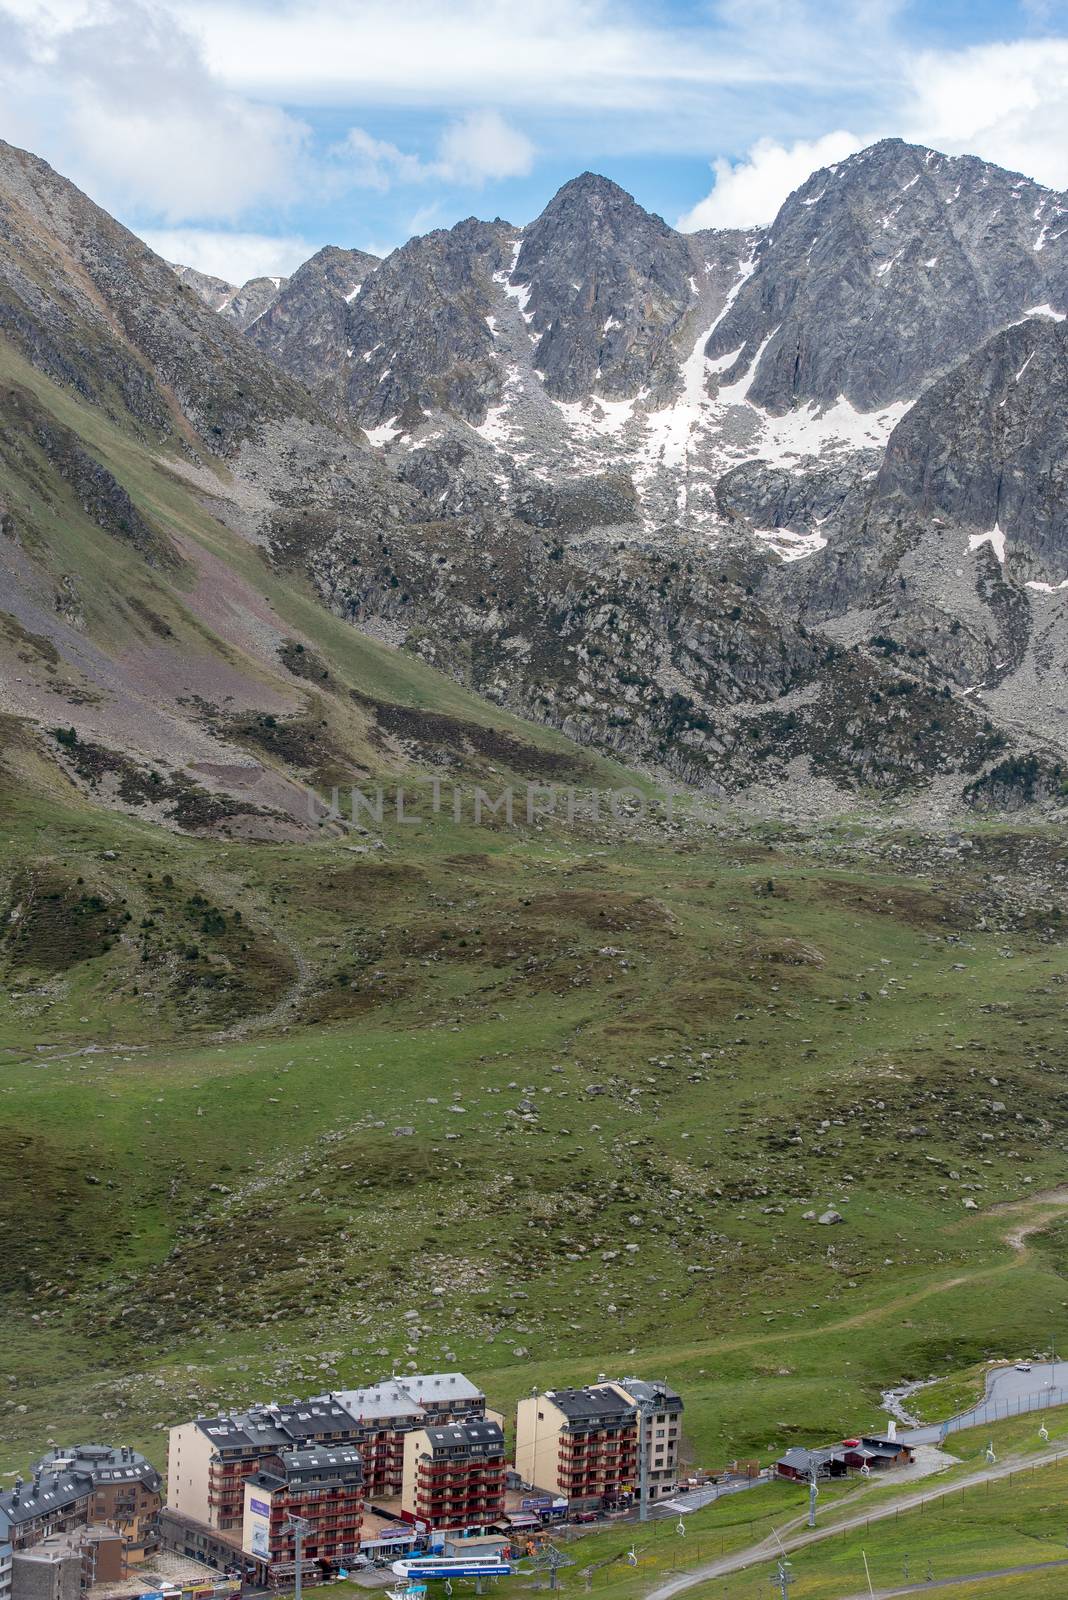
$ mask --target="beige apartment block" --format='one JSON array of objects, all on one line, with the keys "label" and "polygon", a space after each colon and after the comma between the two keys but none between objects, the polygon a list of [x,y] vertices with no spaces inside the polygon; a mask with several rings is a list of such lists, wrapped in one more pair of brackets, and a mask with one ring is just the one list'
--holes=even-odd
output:
[{"label": "beige apartment block", "polygon": [[517,1407],[515,1465],[522,1481],[540,1490],[564,1497],[572,1509],[598,1509],[616,1504],[635,1493],[636,1484],[638,1425],[638,1408],[611,1385],[553,1390],[520,1400]]}]

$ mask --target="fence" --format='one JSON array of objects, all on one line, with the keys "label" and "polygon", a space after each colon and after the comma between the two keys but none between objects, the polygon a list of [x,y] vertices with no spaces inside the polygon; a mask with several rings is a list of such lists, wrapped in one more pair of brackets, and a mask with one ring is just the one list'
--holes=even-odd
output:
[{"label": "fence", "polygon": [[1015,1396],[1002,1401],[988,1400],[940,1425],[934,1425],[933,1430],[923,1429],[918,1431],[948,1434],[986,1425],[1015,1416],[1068,1404],[1068,1388],[1062,1387],[1033,1391],[1029,1394]]}]

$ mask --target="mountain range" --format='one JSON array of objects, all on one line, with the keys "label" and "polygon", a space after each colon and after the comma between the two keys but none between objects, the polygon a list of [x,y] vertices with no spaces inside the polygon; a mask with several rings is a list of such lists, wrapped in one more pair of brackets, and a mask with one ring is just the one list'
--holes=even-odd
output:
[{"label": "mountain range", "polygon": [[[309,600],[385,653],[462,687],[466,717],[500,723],[521,747],[523,723],[547,725],[577,745],[751,806],[819,812],[864,800],[945,812],[1063,805],[1068,734],[1065,384],[1068,378],[1068,198],[989,164],[887,140],[810,177],[764,230],[678,233],[607,179],[587,173],[566,184],[529,226],[472,219],[412,240],[384,259],[329,245],[290,276],[235,286],[161,259],[38,158],[0,144],[0,500],[4,713],[75,781],[115,805],[144,805],[145,773],[170,766],[171,822],[267,829],[296,828],[299,783],[373,747],[391,713],[308,672],[316,645],[291,619]],[[425,730],[392,755],[439,762],[442,749]],[[292,608],[288,622],[264,594],[267,573]]]}]

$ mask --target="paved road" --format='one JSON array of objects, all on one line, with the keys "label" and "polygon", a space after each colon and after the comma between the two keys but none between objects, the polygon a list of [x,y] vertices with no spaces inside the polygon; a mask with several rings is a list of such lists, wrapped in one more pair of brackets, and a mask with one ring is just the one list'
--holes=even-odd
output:
[{"label": "paved road", "polygon": [[[970,1410],[953,1419],[948,1425],[951,1432],[988,1424],[1014,1415],[1040,1411],[1046,1407],[1068,1404],[1068,1361],[1030,1363],[1030,1371],[1020,1371],[1014,1366],[999,1368],[987,1373],[985,1399]],[[938,1424],[910,1429],[899,1429],[900,1437],[910,1445],[938,1442],[943,1432]]]},{"label": "paved road", "polygon": [[924,1503],[938,1500],[942,1495],[1000,1479],[1038,1464],[1049,1464],[1063,1457],[1057,1452],[1045,1450],[1011,1458],[956,1480],[943,1489],[922,1491],[894,1498],[838,1519],[814,1530],[808,1529],[802,1514],[757,1544],[677,1574],[649,1591],[646,1600],[666,1600],[709,1579],[725,1576],[750,1566],[772,1560],[783,1551],[787,1553],[895,1515],[899,1511],[913,1509]]},{"label": "paved road", "polygon": [[657,1502],[651,1509],[653,1516],[659,1518],[676,1517],[699,1510],[721,1498],[753,1488],[767,1482],[766,1478],[738,1480],[696,1489],[679,1494],[669,1500]]},{"label": "paved road", "polygon": [[[896,1600],[896,1597],[927,1593],[959,1586],[963,1584],[991,1581],[1001,1578],[1068,1567],[1068,1558],[1047,1562],[1030,1564],[911,1584],[891,1589],[881,1589],[874,1592],[874,1600]],[[844,1600],[871,1600],[870,1591],[864,1590],[842,1599]]]}]

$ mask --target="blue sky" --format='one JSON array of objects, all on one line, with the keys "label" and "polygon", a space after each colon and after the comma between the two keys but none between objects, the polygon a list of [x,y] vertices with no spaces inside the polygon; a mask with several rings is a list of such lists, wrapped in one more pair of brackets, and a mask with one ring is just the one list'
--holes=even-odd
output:
[{"label": "blue sky", "polygon": [[231,278],[289,270],[323,242],[387,251],[411,235],[473,214],[529,221],[567,178],[586,168],[603,171],[677,226],[733,226],[771,220],[784,196],[814,168],[890,133],[956,153],[973,152],[1062,188],[1068,185],[1068,5],[1052,0],[904,3],[900,0],[660,0],[4,0],[0,0],[0,136],[37,151],[163,252]]}]

